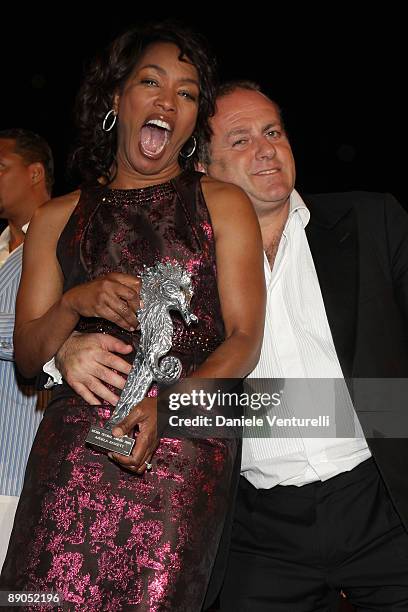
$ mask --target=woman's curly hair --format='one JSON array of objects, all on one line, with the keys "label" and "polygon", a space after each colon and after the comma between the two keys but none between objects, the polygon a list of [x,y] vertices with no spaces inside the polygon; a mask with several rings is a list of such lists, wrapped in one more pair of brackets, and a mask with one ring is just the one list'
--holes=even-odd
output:
[{"label": "woman's curly hair", "polygon": [[196,67],[199,77],[200,89],[198,115],[194,135],[197,140],[196,152],[186,160],[180,155],[180,163],[184,168],[193,169],[196,162],[201,141],[208,141],[211,135],[209,119],[214,114],[215,106],[216,74],[216,61],[203,37],[176,23],[167,21],[129,29],[113,41],[105,53],[95,59],[89,67],[77,97],[75,111],[78,134],[77,145],[71,156],[71,167],[79,172],[86,183],[93,183],[102,177],[109,183],[116,172],[116,159],[117,139],[116,128],[106,133],[102,128],[103,121],[108,111],[112,109],[114,94],[120,92],[148,45],[157,42],[167,42],[175,44],[180,50],[180,59],[186,57]]}]

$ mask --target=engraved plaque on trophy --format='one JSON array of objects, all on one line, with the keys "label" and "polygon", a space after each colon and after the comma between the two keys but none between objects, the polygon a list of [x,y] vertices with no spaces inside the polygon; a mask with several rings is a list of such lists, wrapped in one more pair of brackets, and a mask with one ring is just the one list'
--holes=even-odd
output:
[{"label": "engraved plaque on trophy", "polygon": [[153,382],[169,385],[179,379],[182,368],[180,360],[176,357],[167,355],[172,345],[173,324],[170,314],[171,310],[179,311],[187,325],[197,321],[197,317],[189,311],[189,307],[193,292],[190,274],[177,263],[159,263],[150,268],[146,268],[141,276],[141,287],[140,296],[141,306],[137,313],[141,334],[140,343],[130,372],[117,404],[110,418],[103,427],[91,426],[85,441],[98,449],[130,456],[136,439],[128,436],[114,437],[111,432],[130,412],[133,407],[142,401]]}]

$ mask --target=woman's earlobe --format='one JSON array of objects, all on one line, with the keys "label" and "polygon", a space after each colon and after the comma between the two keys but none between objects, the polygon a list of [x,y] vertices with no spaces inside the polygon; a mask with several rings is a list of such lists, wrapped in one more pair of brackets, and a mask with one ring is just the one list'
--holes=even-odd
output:
[{"label": "woman's earlobe", "polygon": [[120,94],[118,93],[116,93],[113,98],[112,108],[116,116],[118,114],[120,98]]},{"label": "woman's earlobe", "polygon": [[203,162],[197,161],[195,165],[195,169],[199,172],[201,172],[205,174],[207,174],[207,168],[201,163]]}]

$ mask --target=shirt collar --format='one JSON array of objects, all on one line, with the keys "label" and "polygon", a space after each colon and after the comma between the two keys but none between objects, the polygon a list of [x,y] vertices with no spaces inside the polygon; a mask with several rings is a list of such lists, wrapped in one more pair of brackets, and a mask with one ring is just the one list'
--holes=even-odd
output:
[{"label": "shirt collar", "polygon": [[[0,235],[0,249],[6,242],[8,245],[10,238],[10,229],[8,225],[6,227]],[[29,226],[29,222],[24,225],[21,229],[25,235]]]},{"label": "shirt collar", "polygon": [[[6,226],[6,227],[0,235],[0,252],[5,252],[9,253],[10,231],[10,230],[9,226]],[[24,234],[26,233],[29,225],[29,223],[27,223],[21,228]]]},{"label": "shirt collar", "polygon": [[294,189],[290,196],[289,208],[289,212],[287,221],[286,226],[295,213],[298,214],[301,220],[304,229],[310,220],[310,212],[303,200],[298,192]]},{"label": "shirt collar", "polygon": [[6,226],[6,227],[0,235],[0,250],[8,250],[9,246],[10,235],[10,231],[8,226]]}]

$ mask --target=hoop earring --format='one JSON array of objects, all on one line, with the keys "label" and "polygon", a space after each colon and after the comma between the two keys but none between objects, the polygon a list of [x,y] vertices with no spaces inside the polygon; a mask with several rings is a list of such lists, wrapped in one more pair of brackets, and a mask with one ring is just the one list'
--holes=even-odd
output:
[{"label": "hoop earring", "polygon": [[[102,127],[103,131],[107,132],[111,131],[115,124],[117,119],[117,115],[116,115],[114,110],[112,109],[107,112],[103,121]],[[113,114],[113,118],[110,123],[108,127],[106,127],[107,122],[112,113]]]},{"label": "hoop earring", "polygon": [[184,146],[183,148],[180,152],[180,156],[184,159],[187,159],[191,157],[194,153],[196,149],[197,145],[196,137],[193,135],[188,139],[193,141],[193,145],[191,149],[187,154],[183,152]]}]

